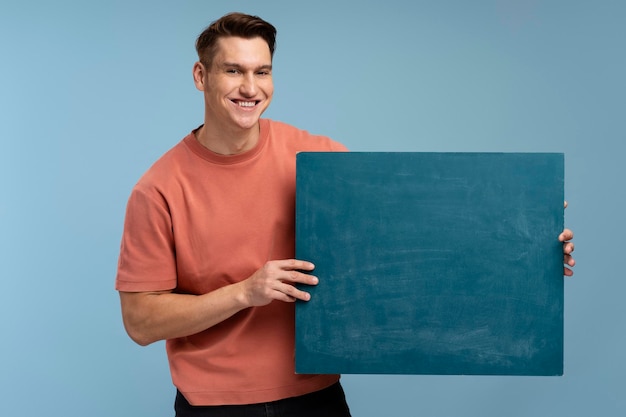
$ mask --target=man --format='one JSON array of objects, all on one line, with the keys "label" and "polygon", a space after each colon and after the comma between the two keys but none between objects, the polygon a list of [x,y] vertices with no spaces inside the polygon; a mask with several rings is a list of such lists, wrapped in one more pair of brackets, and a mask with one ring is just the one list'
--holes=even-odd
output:
[{"label": "man", "polygon": [[[255,16],[233,13],[213,22],[197,39],[196,46],[199,57],[193,68],[194,85],[203,92],[205,105],[204,124],[193,131],[157,161],[136,184],[129,199],[115,288],[120,292],[124,324],[132,339],[142,345],[165,339],[173,381],[178,390],[175,404],[176,416],[259,415],[350,416],[338,375],[297,375],[294,371],[294,300],[309,301],[310,295],[293,284],[317,285],[318,279],[310,273],[315,267],[310,262],[294,259],[295,155],[301,151],[346,151],[344,146],[325,137],[313,135],[285,124],[260,118],[273,96],[272,65],[276,31],[272,25]],[[564,242],[565,262],[573,267],[571,233],[566,229],[559,239]]]}]

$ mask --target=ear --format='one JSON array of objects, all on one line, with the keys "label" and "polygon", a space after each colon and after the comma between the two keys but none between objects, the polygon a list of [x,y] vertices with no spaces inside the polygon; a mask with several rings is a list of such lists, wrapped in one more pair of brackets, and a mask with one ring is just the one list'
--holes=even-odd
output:
[{"label": "ear", "polygon": [[206,69],[201,62],[196,62],[193,67],[192,72],[194,83],[197,89],[204,92],[205,87],[205,83]]}]

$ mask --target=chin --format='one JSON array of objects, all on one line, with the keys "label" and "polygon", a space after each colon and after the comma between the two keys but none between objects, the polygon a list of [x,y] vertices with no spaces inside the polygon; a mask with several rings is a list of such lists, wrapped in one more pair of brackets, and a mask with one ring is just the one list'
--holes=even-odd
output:
[{"label": "chin", "polygon": [[243,130],[243,131],[252,129],[257,127],[259,119],[255,119],[257,120],[253,122],[242,123],[238,123],[236,124],[239,129]]},{"label": "chin", "polygon": [[251,129],[257,127],[258,123],[261,116],[260,114],[253,117],[246,118],[242,120],[242,119],[235,120],[235,123],[240,129],[245,130]]}]

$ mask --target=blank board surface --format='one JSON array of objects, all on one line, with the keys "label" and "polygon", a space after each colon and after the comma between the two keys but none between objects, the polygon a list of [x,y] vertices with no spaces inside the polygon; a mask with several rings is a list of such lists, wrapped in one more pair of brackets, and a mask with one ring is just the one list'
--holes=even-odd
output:
[{"label": "blank board surface", "polygon": [[296,373],[489,375],[563,375],[563,254],[557,238],[563,227],[564,156],[559,153],[382,153],[378,152],[304,153],[297,155],[296,228],[296,258],[315,262],[319,285],[306,288],[313,295],[311,301],[296,303]]}]

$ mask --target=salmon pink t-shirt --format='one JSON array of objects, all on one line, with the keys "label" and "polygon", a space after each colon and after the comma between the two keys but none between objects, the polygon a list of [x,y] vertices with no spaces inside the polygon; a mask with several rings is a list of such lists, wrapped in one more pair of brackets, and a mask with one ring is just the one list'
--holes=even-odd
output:
[{"label": "salmon pink t-shirt", "polygon": [[[171,290],[177,293],[200,294],[246,279],[269,260],[286,259],[295,257],[295,154],[301,151],[346,151],[344,146],[323,136],[315,136],[286,124],[261,118],[259,139],[256,147],[244,153],[230,156],[216,154],[201,145],[192,132],[159,159],[135,185],[128,202],[116,281],[116,290],[128,292]],[[266,306],[249,308],[198,334],[165,341],[173,382],[190,403],[196,405],[245,404],[265,402],[301,395],[330,386],[339,379],[339,375],[299,375],[294,372],[294,304],[275,301]]]}]

